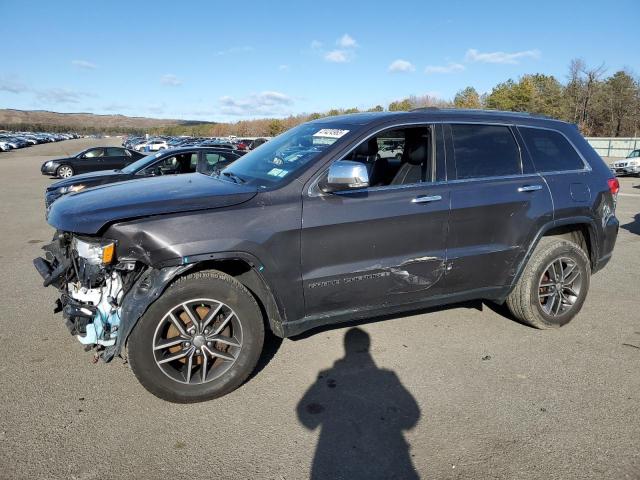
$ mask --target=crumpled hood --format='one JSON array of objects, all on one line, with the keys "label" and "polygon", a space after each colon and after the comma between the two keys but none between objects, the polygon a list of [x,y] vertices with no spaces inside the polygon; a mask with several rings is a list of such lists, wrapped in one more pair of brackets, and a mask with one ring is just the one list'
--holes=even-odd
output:
[{"label": "crumpled hood", "polygon": [[48,215],[48,224],[59,230],[85,234],[95,234],[109,223],[138,217],[226,207],[242,203],[252,198],[257,192],[255,188],[220,180],[203,174],[195,173],[138,179],[95,187],[64,196],[53,203]]}]

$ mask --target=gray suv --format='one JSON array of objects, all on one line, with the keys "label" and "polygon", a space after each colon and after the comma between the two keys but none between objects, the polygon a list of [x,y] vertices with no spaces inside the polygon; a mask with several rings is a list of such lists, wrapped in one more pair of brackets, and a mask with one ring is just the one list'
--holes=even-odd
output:
[{"label": "gray suv", "polygon": [[[64,196],[53,204],[47,220],[57,231],[43,258],[33,260],[46,285],[54,285],[61,293],[55,310],[62,311],[70,332],[107,362],[127,349],[131,369],[151,393],[172,402],[194,402],[221,396],[237,388],[249,377],[261,354],[266,329],[286,338],[317,327],[474,299],[506,303],[515,318],[538,328],[560,327],[575,317],[585,301],[592,274],[604,267],[611,257],[619,226],[615,213],[618,181],[573,125],[541,117],[503,112],[428,109],[401,113],[357,114],[320,119],[291,129],[212,176],[199,173],[157,177],[91,188]],[[378,154],[391,140],[402,154],[390,157]]]}]

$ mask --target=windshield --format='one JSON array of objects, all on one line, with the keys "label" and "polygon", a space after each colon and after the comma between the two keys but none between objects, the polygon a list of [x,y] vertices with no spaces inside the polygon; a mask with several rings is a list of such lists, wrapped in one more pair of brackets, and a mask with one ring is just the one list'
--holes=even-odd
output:
[{"label": "windshield", "polygon": [[289,178],[296,172],[300,171],[339,139],[348,133],[352,125],[346,125],[345,128],[331,124],[331,128],[325,128],[320,124],[311,123],[301,125],[286,132],[245,155],[223,170],[220,174],[221,179],[241,183],[245,183],[263,188],[273,187]]},{"label": "windshield", "polygon": [[121,169],[121,172],[128,174],[133,174],[146,166],[151,162],[160,156],[165,152],[160,151],[159,152],[149,156],[145,156]]}]

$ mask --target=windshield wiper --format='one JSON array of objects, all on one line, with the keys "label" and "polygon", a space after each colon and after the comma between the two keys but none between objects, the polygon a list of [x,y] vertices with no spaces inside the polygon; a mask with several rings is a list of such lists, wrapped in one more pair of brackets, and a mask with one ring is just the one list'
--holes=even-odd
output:
[{"label": "windshield wiper", "polygon": [[243,179],[237,175],[232,172],[224,171],[223,170],[222,174],[228,177],[234,181],[236,183],[241,184],[246,183],[246,180]]}]

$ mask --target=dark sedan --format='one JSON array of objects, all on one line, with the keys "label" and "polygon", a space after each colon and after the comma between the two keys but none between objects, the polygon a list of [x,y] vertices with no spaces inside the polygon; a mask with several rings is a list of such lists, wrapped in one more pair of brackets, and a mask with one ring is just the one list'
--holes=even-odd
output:
[{"label": "dark sedan", "polygon": [[92,172],[106,170],[120,169],[143,157],[141,153],[120,147],[94,147],[82,151],[71,157],[52,160],[45,162],[41,168],[41,173],[44,175],[54,176],[65,179],[81,173]]},{"label": "dark sedan", "polygon": [[153,155],[145,156],[121,169],[115,169],[78,175],[58,181],[47,187],[45,194],[45,202],[47,210],[54,201],[61,196],[95,186],[152,176],[169,175],[198,172],[205,174],[211,174],[229,165],[246,152],[218,148],[196,147],[180,148],[161,151]]}]

